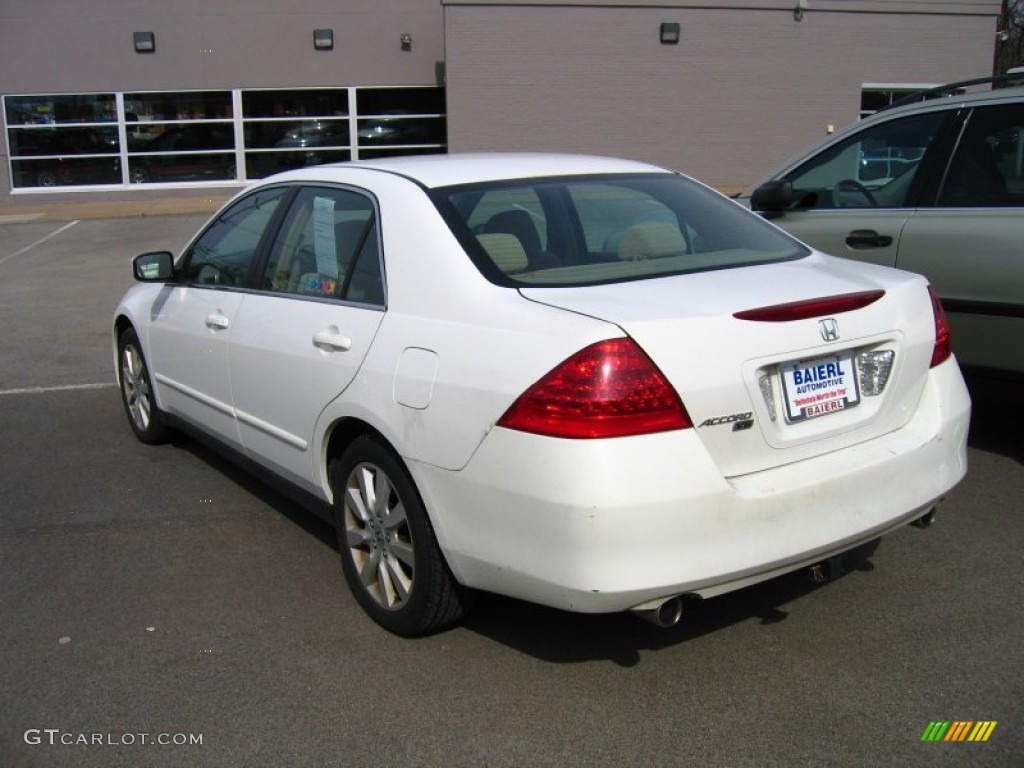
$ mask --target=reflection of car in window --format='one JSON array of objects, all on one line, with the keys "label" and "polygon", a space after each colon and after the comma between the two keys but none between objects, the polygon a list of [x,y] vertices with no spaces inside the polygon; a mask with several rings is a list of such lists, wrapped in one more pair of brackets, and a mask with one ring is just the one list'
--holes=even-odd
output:
[{"label": "reflection of car in window", "polygon": [[130,180],[134,183],[209,179],[214,180],[233,179],[236,175],[235,157],[233,151],[235,145],[232,125],[223,123],[191,123],[171,126],[133,151],[129,160]]},{"label": "reflection of car in window", "polygon": [[[11,153],[16,187],[44,187],[77,184],[107,184],[120,182],[120,163],[118,158],[111,155],[119,150],[116,131],[105,129],[77,128],[17,129],[11,131]],[[105,157],[91,157],[91,155],[108,155]]]},{"label": "reflection of car in window", "polygon": [[358,136],[360,144],[387,145],[423,144],[443,143],[444,139],[443,133],[444,129],[443,121],[395,112],[395,116],[382,116],[358,120]]},{"label": "reflection of car in window", "polygon": [[293,125],[289,125],[274,144],[274,148],[292,148],[349,146],[349,136],[348,121],[343,121],[306,121]]},{"label": "reflection of car in window", "polygon": [[858,180],[863,183],[871,183],[876,186],[880,186],[899,177],[916,166],[924,154],[924,148],[918,147],[890,147],[885,149],[872,152],[868,151],[863,151],[861,156]]}]

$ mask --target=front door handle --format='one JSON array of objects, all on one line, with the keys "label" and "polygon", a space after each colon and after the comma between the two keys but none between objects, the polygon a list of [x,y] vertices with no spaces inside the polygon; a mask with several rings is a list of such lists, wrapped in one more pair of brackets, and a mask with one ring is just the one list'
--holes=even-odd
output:
[{"label": "front door handle", "polygon": [[880,235],[877,231],[869,229],[852,230],[847,236],[845,242],[850,248],[859,250],[864,249],[887,247],[892,244],[893,240],[892,236]]},{"label": "front door handle", "polygon": [[205,322],[206,326],[212,330],[224,330],[228,328],[230,324],[229,319],[218,311],[211,314],[206,317]]},{"label": "front door handle", "polygon": [[315,333],[312,340],[313,345],[322,350],[327,351],[346,351],[350,349],[352,345],[352,341],[350,338],[343,336],[335,329],[330,329]]}]

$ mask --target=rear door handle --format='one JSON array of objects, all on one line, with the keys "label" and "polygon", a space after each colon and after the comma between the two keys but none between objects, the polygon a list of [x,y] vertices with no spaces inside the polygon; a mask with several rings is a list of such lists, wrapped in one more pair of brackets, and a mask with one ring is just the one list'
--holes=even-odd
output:
[{"label": "rear door handle", "polygon": [[869,229],[853,230],[847,236],[845,242],[850,248],[857,249],[865,249],[886,247],[892,244],[893,240],[892,236],[880,235],[877,231]]},{"label": "rear door handle", "polygon": [[335,330],[325,330],[316,333],[313,337],[312,342],[314,346],[325,351],[346,351],[350,349],[353,341],[349,338],[341,335]]},{"label": "rear door handle", "polygon": [[207,316],[205,320],[206,326],[212,330],[223,330],[229,328],[230,322],[228,318],[219,312],[215,312]]}]

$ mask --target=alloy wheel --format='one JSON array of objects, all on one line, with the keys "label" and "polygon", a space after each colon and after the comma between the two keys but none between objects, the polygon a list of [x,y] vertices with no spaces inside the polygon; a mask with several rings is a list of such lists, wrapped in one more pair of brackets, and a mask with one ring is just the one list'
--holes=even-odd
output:
[{"label": "alloy wheel", "polygon": [[400,610],[409,600],[413,588],[414,562],[413,542],[404,504],[391,480],[381,468],[373,463],[364,462],[356,465],[347,478],[344,495],[343,508],[344,539],[363,587],[376,603],[388,610]]}]

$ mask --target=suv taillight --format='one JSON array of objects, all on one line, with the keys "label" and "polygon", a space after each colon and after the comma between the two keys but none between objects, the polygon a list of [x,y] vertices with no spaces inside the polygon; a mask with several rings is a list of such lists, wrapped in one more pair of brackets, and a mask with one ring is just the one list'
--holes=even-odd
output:
[{"label": "suv taillight", "polygon": [[948,320],[943,308],[933,288],[929,285],[928,289],[932,304],[935,329],[935,342],[931,359],[930,367],[935,367],[951,356],[951,341]]},{"label": "suv taillight", "polygon": [[602,341],[589,346],[567,359],[535,383],[515,401],[498,422],[498,426],[552,437],[588,439],[639,435],[686,428],[692,425],[679,397],[660,371],[635,342],[627,337]]}]

